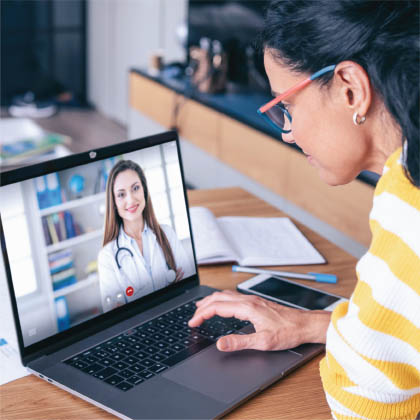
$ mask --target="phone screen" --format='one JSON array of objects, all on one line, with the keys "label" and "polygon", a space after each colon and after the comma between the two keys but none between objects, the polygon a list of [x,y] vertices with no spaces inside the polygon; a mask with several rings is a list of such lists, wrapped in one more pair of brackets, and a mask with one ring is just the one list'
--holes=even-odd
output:
[{"label": "phone screen", "polygon": [[271,277],[252,287],[250,289],[265,295],[303,307],[312,310],[323,309],[339,300],[339,298],[325,294],[321,292],[306,288]]}]

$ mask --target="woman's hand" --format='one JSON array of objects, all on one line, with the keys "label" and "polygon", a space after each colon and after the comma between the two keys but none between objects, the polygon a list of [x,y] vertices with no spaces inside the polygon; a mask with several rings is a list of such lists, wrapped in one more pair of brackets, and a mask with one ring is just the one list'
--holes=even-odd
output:
[{"label": "woman's hand", "polygon": [[182,279],[184,275],[184,270],[183,272],[182,268],[177,268],[176,273],[176,278],[175,280],[176,282],[181,280]]},{"label": "woman's hand", "polygon": [[233,317],[243,320],[248,320],[253,324],[256,332],[252,334],[233,334],[220,338],[217,342],[218,349],[222,351],[232,351],[245,349],[268,350],[282,350],[292,348],[304,343],[314,342],[325,343],[326,333],[330,319],[330,313],[325,311],[308,311],[287,307],[256,296],[246,295],[231,291],[217,292],[197,302],[197,310],[189,322],[189,327],[199,327],[205,320],[217,315],[224,317]]}]

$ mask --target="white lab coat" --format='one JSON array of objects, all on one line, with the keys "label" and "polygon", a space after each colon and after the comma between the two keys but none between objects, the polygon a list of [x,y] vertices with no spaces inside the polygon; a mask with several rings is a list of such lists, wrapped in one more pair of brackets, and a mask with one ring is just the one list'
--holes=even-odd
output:
[{"label": "white lab coat", "polygon": [[[169,269],[162,250],[157,241],[156,236],[152,230],[145,225],[143,233],[143,247],[148,246],[150,257],[150,264],[151,276],[145,265],[145,261],[133,239],[128,236],[121,226],[118,240],[120,248],[127,248],[132,252],[133,258],[128,251],[123,250],[118,255],[118,259],[121,269],[118,268],[115,257],[118,247],[115,239],[103,247],[98,255],[98,271],[102,305],[104,313],[118,306],[132,301],[167,286],[173,282],[174,276],[173,270]],[[186,278],[196,273],[192,255],[188,256],[183,246],[170,226],[166,225],[161,225],[169,241],[174,257],[177,268],[181,268],[184,273],[183,278]]]}]

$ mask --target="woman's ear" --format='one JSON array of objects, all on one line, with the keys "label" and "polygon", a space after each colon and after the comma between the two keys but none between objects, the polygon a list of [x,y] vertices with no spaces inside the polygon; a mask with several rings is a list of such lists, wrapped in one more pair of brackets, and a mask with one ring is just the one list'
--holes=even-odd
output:
[{"label": "woman's ear", "polygon": [[357,112],[360,117],[365,117],[367,114],[371,105],[372,99],[372,88],[369,77],[364,69],[358,64],[352,61],[345,61],[338,63],[335,69],[335,82],[339,92],[340,97],[339,98],[353,113]]}]

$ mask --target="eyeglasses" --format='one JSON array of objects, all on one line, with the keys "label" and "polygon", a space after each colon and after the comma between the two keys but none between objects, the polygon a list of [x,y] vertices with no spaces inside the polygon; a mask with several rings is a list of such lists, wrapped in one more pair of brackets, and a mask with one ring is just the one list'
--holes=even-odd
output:
[{"label": "eyeglasses", "polygon": [[306,79],[293,86],[258,109],[257,112],[273,126],[277,129],[280,129],[282,133],[289,133],[293,130],[284,130],[286,118],[291,124],[292,118],[285,106],[281,101],[302,89],[312,82],[315,79],[335,69],[335,65],[330,65],[315,73]]}]

